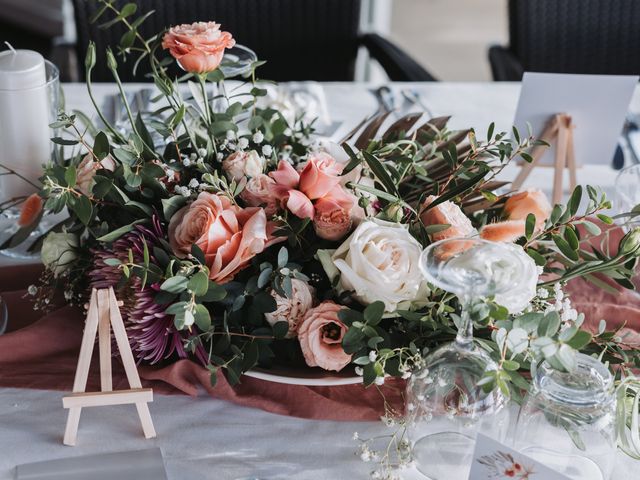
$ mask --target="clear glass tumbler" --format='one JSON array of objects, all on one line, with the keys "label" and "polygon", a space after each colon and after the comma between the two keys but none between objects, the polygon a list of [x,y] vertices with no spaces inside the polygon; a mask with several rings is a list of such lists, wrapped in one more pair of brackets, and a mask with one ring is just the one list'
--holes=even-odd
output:
[{"label": "clear glass tumbler", "polygon": [[596,359],[583,354],[577,354],[577,365],[573,372],[561,372],[544,363],[540,367],[519,414],[514,437],[515,449],[572,479],[581,480],[608,480],[614,465],[616,450],[615,420],[616,414],[616,401],[613,378],[606,366]]}]

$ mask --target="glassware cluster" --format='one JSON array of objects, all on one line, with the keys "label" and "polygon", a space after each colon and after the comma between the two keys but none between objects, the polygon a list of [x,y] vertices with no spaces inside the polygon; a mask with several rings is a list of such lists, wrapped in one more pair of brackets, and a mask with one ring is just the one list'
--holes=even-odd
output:
[{"label": "glassware cluster", "polygon": [[476,436],[480,433],[506,444],[572,479],[605,480],[609,478],[616,452],[615,424],[615,396],[613,390],[613,379],[606,366],[594,358],[577,353],[576,369],[571,372],[559,372],[543,362],[539,368],[516,421],[517,408],[509,408],[509,398],[496,387],[488,391],[478,384],[486,373],[499,368],[487,352],[474,344],[472,312],[474,303],[516,288],[527,280],[525,267],[515,245],[466,238],[444,240],[431,244],[421,255],[421,270],[430,284],[454,294],[459,298],[461,311],[457,325],[458,331],[454,341],[437,349],[425,357],[423,367],[413,374],[407,386],[407,412],[413,446],[413,458],[419,471],[432,480],[467,478],[471,467]]}]

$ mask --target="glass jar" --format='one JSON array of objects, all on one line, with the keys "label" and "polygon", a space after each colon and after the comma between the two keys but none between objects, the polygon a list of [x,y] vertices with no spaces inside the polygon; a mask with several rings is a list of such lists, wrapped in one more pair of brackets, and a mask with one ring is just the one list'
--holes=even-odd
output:
[{"label": "glass jar", "polygon": [[616,435],[615,431],[616,401],[613,378],[606,366],[593,357],[577,353],[576,366],[572,372],[563,372],[553,369],[547,362],[542,363],[520,411],[514,435],[515,449],[573,480],[608,480],[614,465],[616,450]]}]

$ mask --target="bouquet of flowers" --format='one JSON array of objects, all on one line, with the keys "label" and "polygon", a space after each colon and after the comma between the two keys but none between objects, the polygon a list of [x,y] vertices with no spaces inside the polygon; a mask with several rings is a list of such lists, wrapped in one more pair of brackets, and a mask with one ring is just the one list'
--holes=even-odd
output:
[{"label": "bouquet of flowers", "polygon": [[[21,243],[38,225],[44,213],[69,213],[35,243],[47,268],[41,285],[32,289],[41,308],[58,287],[70,303],[83,304],[90,288],[113,287],[124,304],[123,314],[135,354],[140,362],[155,364],[188,357],[209,368],[212,383],[222,371],[232,385],[241,381],[242,373],[259,365],[305,365],[335,371],[353,367],[367,385],[384,383],[386,376],[408,378],[426,352],[455,337],[458,298],[426,283],[419,269],[419,255],[429,243],[445,238],[479,236],[490,241],[514,243],[528,267],[528,282],[522,288],[488,299],[472,311],[477,343],[497,359],[500,369],[488,373],[487,383],[513,395],[528,387],[527,371],[543,359],[560,369],[571,369],[578,349],[624,369],[640,365],[640,350],[628,345],[619,330],[581,328],[584,320],[561,289],[566,282],[579,276],[610,290],[612,281],[629,288],[640,251],[640,230],[631,230],[610,248],[607,210],[612,205],[595,187],[576,188],[567,205],[551,205],[540,191],[511,192],[496,177],[515,158],[531,161],[527,151],[538,142],[528,135],[497,133],[492,125],[482,140],[474,130],[448,131],[446,117],[421,120],[419,114],[407,115],[383,130],[386,115],[377,115],[359,124],[341,144],[318,140],[313,126],[299,118],[292,120],[260,101],[266,92],[254,73],[261,62],[253,63],[242,84],[227,84],[220,66],[226,49],[235,45],[232,35],[213,22],[177,26],[146,40],[137,31],[149,14],[137,15],[134,3],[120,8],[105,0],[94,18],[106,20],[105,27],[120,22],[128,28],[116,51],[97,52],[91,44],[85,61],[88,92],[93,101],[91,74],[101,52],[122,95],[128,116],[126,129],[109,123],[96,104],[99,128],[79,113],[62,112],[53,127],[65,130],[54,142],[60,145],[56,157],[46,167],[40,191],[24,201],[19,231],[5,246]],[[135,57],[135,67],[149,61],[150,78],[159,92],[152,111],[133,114],[118,75],[119,64]],[[174,60],[184,70],[181,76],[171,75]]]}]

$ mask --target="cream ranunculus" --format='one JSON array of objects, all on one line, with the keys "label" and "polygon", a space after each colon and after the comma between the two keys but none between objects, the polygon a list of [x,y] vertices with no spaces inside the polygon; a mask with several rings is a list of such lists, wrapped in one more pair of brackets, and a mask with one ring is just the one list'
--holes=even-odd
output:
[{"label": "cream ranunculus", "polygon": [[305,282],[299,279],[292,279],[292,298],[283,297],[273,290],[270,294],[275,298],[277,307],[275,311],[264,314],[266,320],[272,326],[281,321],[286,321],[289,325],[289,330],[285,338],[292,338],[296,336],[298,328],[308,310],[312,308],[314,301],[314,288],[310,286]]},{"label": "cream ranunculus", "polygon": [[246,176],[252,178],[261,175],[265,166],[266,160],[258,154],[255,150],[247,151],[237,151],[226,158],[222,163],[222,167],[229,179],[233,179],[239,181]]},{"label": "cream ranunculus", "polygon": [[61,233],[53,232],[48,234],[43,243],[41,250],[41,259],[46,268],[53,272],[56,278],[66,271],[72,263],[76,260],[77,256],[75,249],[79,246],[77,238],[75,235],[68,233]]},{"label": "cream ranunculus", "polygon": [[[419,260],[422,250],[420,243],[410,234],[406,226],[376,219],[371,219],[361,223],[352,234],[331,256],[331,263],[340,273],[339,287],[343,290],[354,291],[354,297],[364,304],[369,304],[378,300],[383,301],[387,312],[394,312],[400,303],[417,300],[423,279],[419,266]],[[324,268],[331,277],[332,272]]]},{"label": "cream ranunculus", "polygon": [[519,256],[521,260],[518,265],[512,263],[505,265],[501,275],[511,276],[514,280],[513,287],[504,293],[495,295],[495,302],[500,305],[508,309],[511,314],[516,314],[521,312],[529,306],[532,299],[536,296],[538,279],[539,275],[538,268],[532,258],[518,245],[507,243],[502,245],[513,250],[515,254]]}]

